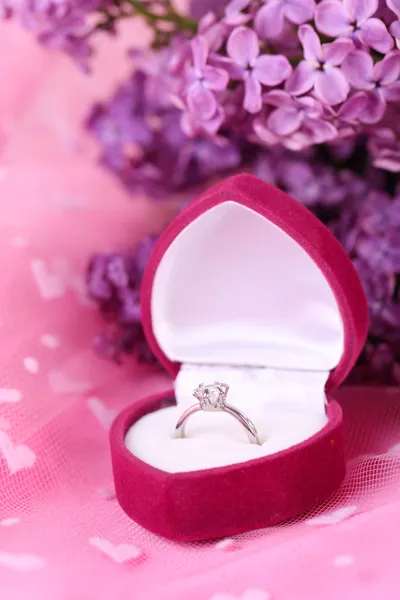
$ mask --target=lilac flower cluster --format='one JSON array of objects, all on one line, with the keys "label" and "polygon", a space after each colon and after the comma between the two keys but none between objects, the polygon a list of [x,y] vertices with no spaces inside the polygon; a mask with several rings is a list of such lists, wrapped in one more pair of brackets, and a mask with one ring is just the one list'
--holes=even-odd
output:
[{"label": "lilac flower cluster", "polygon": [[376,163],[392,170],[400,170],[399,153],[399,134],[394,123],[383,125],[400,99],[400,56],[398,32],[400,28],[400,5],[398,0],[387,0],[387,4],[378,5],[378,0],[323,0],[317,4],[312,0],[270,0],[262,2],[247,0],[231,0],[220,19],[210,12],[201,19],[195,36],[178,44],[170,74],[176,78],[172,91],[174,104],[182,110],[181,127],[187,136],[193,138],[201,136],[217,140],[233,129],[254,143],[269,146],[279,145],[292,150],[303,149],[317,144],[353,138],[360,134],[368,134]]},{"label": "lilac flower cluster", "polygon": [[169,94],[172,79],[166,72],[165,66],[171,59],[171,50],[165,50],[156,54],[135,55],[137,67],[130,79],[119,87],[109,103],[95,105],[88,116],[87,125],[89,129],[100,143],[102,150],[100,159],[103,165],[113,171],[130,191],[138,189],[143,190],[153,198],[164,198],[173,193],[192,193],[193,187],[203,184],[212,178],[232,170],[241,164],[243,149],[251,147],[246,141],[230,139],[228,135],[224,138],[214,139],[201,137],[194,139],[187,136],[180,126],[180,111],[169,102]]},{"label": "lilac flower cluster", "polygon": [[143,240],[134,252],[100,254],[93,256],[88,266],[87,277],[87,284],[89,295],[97,303],[102,314],[108,322],[105,332],[96,336],[94,340],[94,346],[98,353],[119,363],[123,354],[134,351],[139,358],[149,361],[153,360],[152,354],[145,341],[141,325],[141,313],[139,301],[139,290],[145,266],[155,242],[155,238],[149,237]]},{"label": "lilac flower cluster", "polygon": [[[94,49],[93,36],[100,31],[113,35],[117,33],[117,23],[123,19],[141,17],[154,31],[154,46],[167,45],[176,32],[186,31],[193,32],[196,28],[196,21],[176,11],[171,0],[0,0],[0,18],[17,20],[24,27],[32,32],[42,44],[62,51],[70,55],[85,72],[89,72]],[[197,0],[192,3],[197,5]]]},{"label": "lilac flower cluster", "polygon": [[0,0],[0,17],[7,19],[12,18],[16,19],[27,29],[33,32],[41,43],[49,47],[61,50],[73,56],[79,65],[86,71],[88,70],[93,50],[91,46],[89,22],[93,14],[109,4],[109,0],[32,0],[28,1],[20,0]]},{"label": "lilac flower cluster", "polygon": [[[303,149],[314,145],[353,138],[361,134],[368,135],[375,165],[399,172],[400,135],[396,121],[389,118],[400,99],[400,0],[216,0],[212,2],[189,1],[189,17],[176,11],[174,3],[155,0],[28,0],[0,0],[0,15],[19,18],[25,26],[33,30],[42,42],[74,55],[84,69],[89,69],[92,34],[101,29],[115,34],[115,24],[119,19],[140,16],[153,28],[155,45],[168,48],[151,57],[153,64],[158,61],[164,70],[163,86],[168,79],[168,85],[163,92],[171,113],[175,134],[220,144],[240,135],[242,140],[268,147],[279,145],[292,150]],[[135,148],[132,169],[137,169]],[[125,180],[128,167],[124,167]]]},{"label": "lilac flower cluster", "polygon": [[341,241],[351,257],[363,283],[369,301],[370,321],[369,339],[358,368],[352,376],[367,380],[379,380],[384,383],[400,383],[400,188],[399,185],[392,196],[380,190],[371,190],[365,198],[356,199],[344,206],[338,224]]}]

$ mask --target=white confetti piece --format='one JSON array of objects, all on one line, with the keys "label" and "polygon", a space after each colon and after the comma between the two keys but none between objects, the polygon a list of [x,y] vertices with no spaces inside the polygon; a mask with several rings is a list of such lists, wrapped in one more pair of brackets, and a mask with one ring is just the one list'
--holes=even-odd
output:
[{"label": "white confetti piece", "polygon": [[23,361],[25,368],[29,373],[33,374],[37,374],[39,371],[39,363],[37,359],[33,357],[29,356],[25,357]]},{"label": "white confetti piece", "polygon": [[239,596],[234,595],[227,593],[218,593],[213,595],[209,600],[272,600],[272,597],[270,593],[264,590],[253,588],[247,590]]},{"label": "white confetti piece", "polygon": [[112,500],[116,498],[116,494],[114,490],[112,489],[102,488],[97,490],[97,494],[101,497],[107,500]]},{"label": "white confetti piece", "polygon": [[36,454],[28,446],[15,444],[5,431],[0,431],[0,453],[2,453],[7,463],[11,474],[14,474],[23,469],[32,467],[36,461]]},{"label": "white confetti piece", "polygon": [[333,561],[333,565],[339,568],[351,566],[354,562],[354,557],[350,555],[338,555],[340,556],[335,557]]},{"label": "white confetti piece", "polygon": [[28,246],[29,244],[29,239],[25,237],[20,235],[18,236],[13,236],[10,241],[11,245],[16,248],[24,248]]},{"label": "white confetti piece", "polygon": [[89,540],[89,544],[103,552],[106,555],[118,563],[121,563],[138,558],[141,554],[141,552],[137,547],[130,544],[125,544],[115,545],[108,540],[96,537],[90,537]]},{"label": "white confetti piece", "polygon": [[48,378],[49,384],[51,388],[56,394],[60,394],[81,393],[86,392],[92,388],[92,384],[87,381],[76,380],[70,377],[62,371],[54,370],[48,374]]},{"label": "white confetti piece", "polygon": [[349,505],[337,509],[329,513],[319,515],[308,520],[306,523],[308,525],[318,526],[323,525],[330,525],[339,523],[352,516],[356,513],[358,509],[356,505]]},{"label": "white confetti piece", "polygon": [[20,518],[16,517],[12,517],[10,518],[5,519],[1,521],[0,522],[0,526],[3,527],[10,527],[16,525],[20,523]]},{"label": "white confetti piece", "polygon": [[16,403],[21,401],[22,397],[22,393],[20,390],[11,388],[0,388],[0,404],[5,403]]},{"label": "white confetti piece", "polygon": [[219,550],[228,551],[234,550],[234,549],[238,548],[238,544],[237,543],[234,539],[230,538],[226,538],[219,541],[215,544],[215,548]]},{"label": "white confetti piece", "polygon": [[53,334],[45,333],[40,338],[40,343],[47,348],[51,349],[55,349],[59,347],[60,346],[60,342],[58,338],[54,335]]},{"label": "white confetti piece", "polygon": [[0,566],[4,566],[18,571],[33,571],[38,570],[44,568],[46,563],[44,559],[38,556],[30,554],[17,554],[6,552],[0,552]]},{"label": "white confetti piece", "polygon": [[107,430],[109,429],[117,414],[118,410],[108,408],[99,398],[93,397],[88,398],[88,405],[91,412],[103,426]]}]

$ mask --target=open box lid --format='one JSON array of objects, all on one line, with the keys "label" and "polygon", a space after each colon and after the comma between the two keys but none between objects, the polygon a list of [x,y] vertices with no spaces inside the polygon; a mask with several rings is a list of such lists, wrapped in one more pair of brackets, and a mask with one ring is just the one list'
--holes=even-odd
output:
[{"label": "open box lid", "polygon": [[175,377],[182,363],[255,366],[289,370],[330,371],[326,388],[331,391],[343,381],[353,366],[364,344],[368,328],[368,312],[366,299],[355,269],[339,243],[325,226],[303,206],[283,192],[251,175],[243,174],[232,177],[209,189],[178,216],[162,234],[155,247],[145,272],[141,295],[143,327],[149,344],[161,364]]}]

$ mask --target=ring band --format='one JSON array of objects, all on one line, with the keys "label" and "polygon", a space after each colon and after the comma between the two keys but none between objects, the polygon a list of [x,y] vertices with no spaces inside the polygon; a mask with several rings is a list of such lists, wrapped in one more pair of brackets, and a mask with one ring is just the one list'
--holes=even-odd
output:
[{"label": "ring band", "polygon": [[219,412],[224,412],[233,416],[246,430],[250,443],[262,445],[256,428],[250,419],[249,419],[236,408],[226,402],[226,399],[229,388],[228,384],[214,382],[214,384],[208,385],[201,384],[194,390],[193,395],[198,400],[198,404],[192,406],[185,411],[177,422],[175,429],[175,438],[185,438],[185,428],[188,418],[193,414],[200,411]]}]

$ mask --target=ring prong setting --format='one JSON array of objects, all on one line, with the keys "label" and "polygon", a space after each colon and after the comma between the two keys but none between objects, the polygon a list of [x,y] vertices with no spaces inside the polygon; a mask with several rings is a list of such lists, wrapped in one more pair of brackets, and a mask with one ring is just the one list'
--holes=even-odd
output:
[{"label": "ring prong setting", "polygon": [[201,384],[194,390],[193,395],[199,402],[202,410],[220,410],[225,406],[227,394],[229,389],[228,385],[216,381],[212,384]]}]

